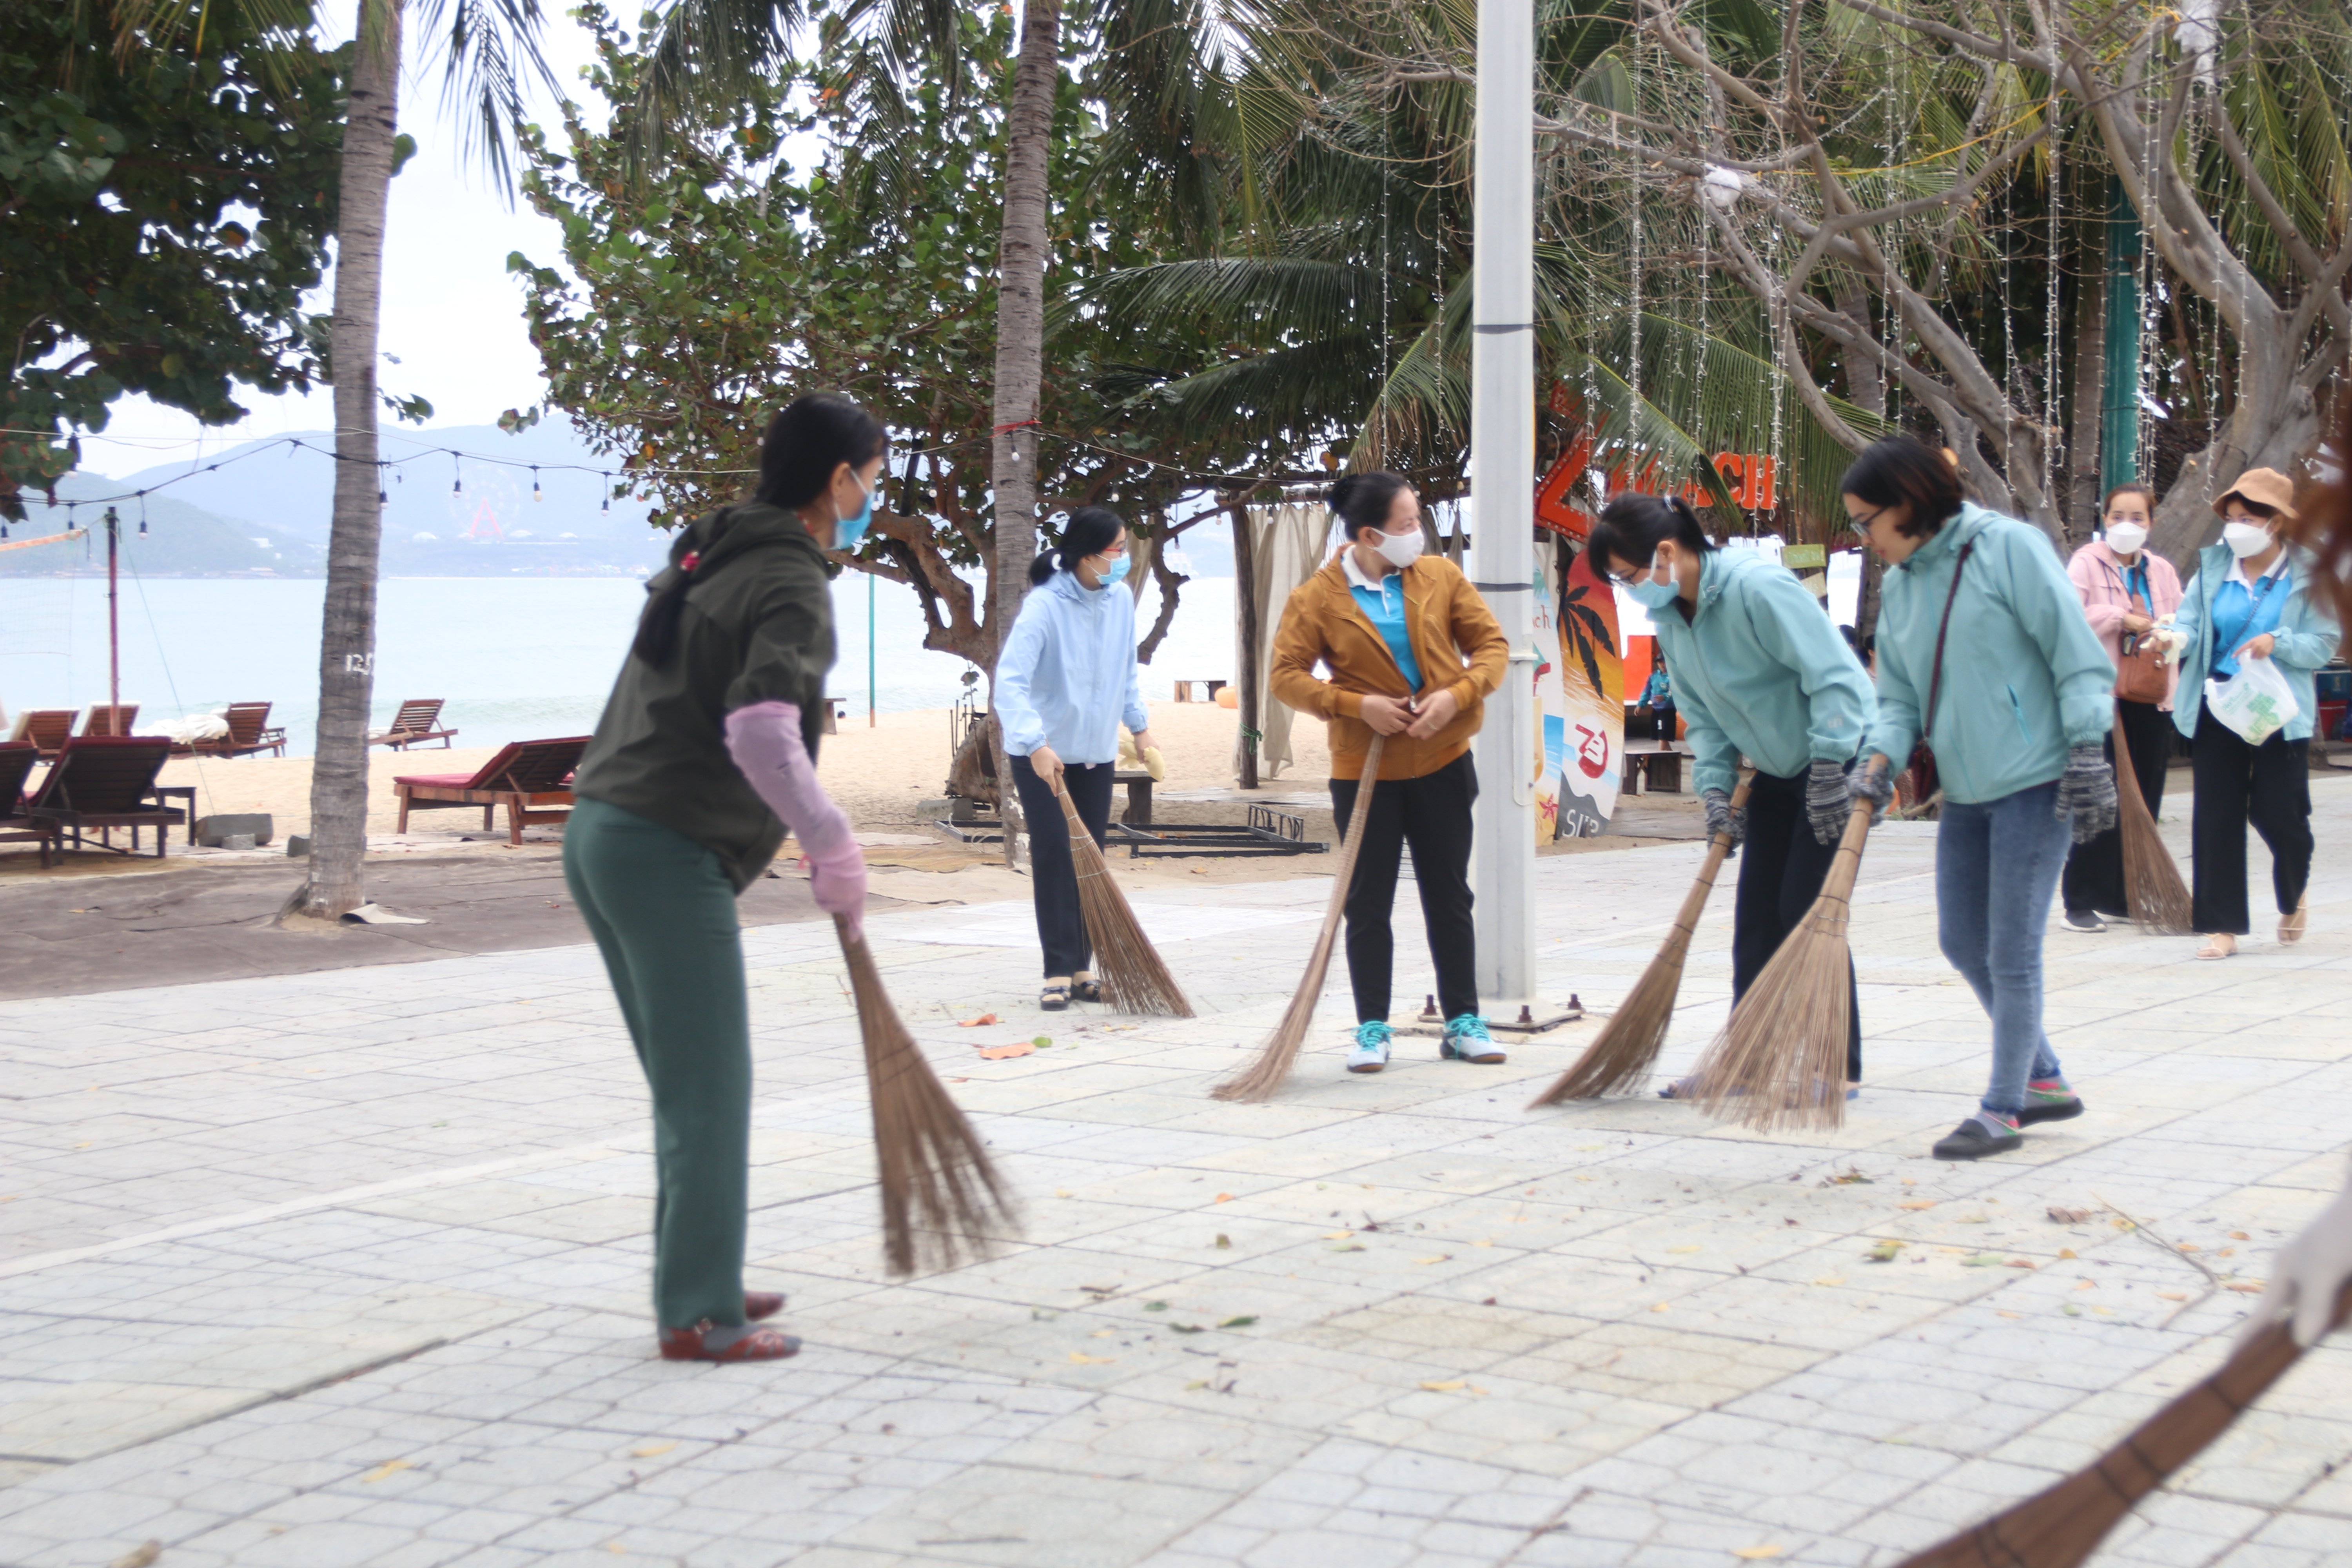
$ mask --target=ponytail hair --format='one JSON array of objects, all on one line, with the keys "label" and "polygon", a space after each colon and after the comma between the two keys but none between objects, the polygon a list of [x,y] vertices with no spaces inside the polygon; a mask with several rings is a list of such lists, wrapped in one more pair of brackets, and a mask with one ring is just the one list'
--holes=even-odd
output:
[{"label": "ponytail hair", "polygon": [[1409,487],[1401,476],[1381,469],[1342,476],[1326,493],[1327,506],[1340,518],[1345,534],[1351,544],[1367,529],[1384,531],[1396,495]]},{"label": "ponytail hair", "polygon": [[[835,394],[815,393],[799,397],[772,416],[761,443],[761,477],[752,500],[790,510],[809,504],[827,489],[843,463],[857,469],[886,452],[888,439],[882,425],[854,401]],[[704,550],[690,550],[677,562],[667,583],[652,594],[631,648],[635,656],[656,667],[666,663],[675,646],[677,626]],[[733,524],[733,508],[722,509],[710,526],[703,549],[712,548]]]},{"label": "ponytail hair", "polygon": [[1029,567],[1029,579],[1033,585],[1042,585],[1058,571],[1074,571],[1078,562],[1107,550],[1127,529],[1122,518],[1108,508],[1087,505],[1072,510],[1066,521],[1060,543],[1039,552]]},{"label": "ponytail hair", "polygon": [[1665,497],[1626,491],[1606,504],[1587,540],[1587,550],[1594,553],[1594,563],[1605,573],[1613,569],[1612,562],[1626,562],[1646,570],[1661,543],[1670,540],[1683,549],[1703,555],[1714,548],[1688,501],[1679,495]]}]

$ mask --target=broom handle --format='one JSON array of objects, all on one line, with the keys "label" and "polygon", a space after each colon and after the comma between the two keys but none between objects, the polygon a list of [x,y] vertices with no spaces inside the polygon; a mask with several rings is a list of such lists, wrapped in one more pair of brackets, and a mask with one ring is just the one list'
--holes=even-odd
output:
[{"label": "broom handle", "polygon": [[2133,811],[2133,805],[2123,801],[2137,803],[2140,814],[2154,818],[2147,811],[2145,800],[2139,792],[2119,710],[2112,730],[2112,743],[2115,760],[2115,773],[2119,793],[2119,809],[2126,812]]},{"label": "broom handle", "polygon": [[[1874,803],[1867,799],[1856,799],[1830,869],[1824,879],[1821,899],[1835,898],[1842,902],[1849,899],[1858,875],[1859,859],[1873,820]],[[1888,770],[1888,760],[1882,755],[1874,755],[1867,766],[1868,776],[1882,777]]]},{"label": "broom handle", "polygon": [[[1711,836],[1708,851],[1699,874],[1678,913],[1674,929],[1686,934],[1693,933],[1722,866],[1733,847],[1728,830]],[[1750,791],[1751,780],[1744,777],[1738,784],[1730,798],[1730,810],[1736,814],[1745,808]]]}]

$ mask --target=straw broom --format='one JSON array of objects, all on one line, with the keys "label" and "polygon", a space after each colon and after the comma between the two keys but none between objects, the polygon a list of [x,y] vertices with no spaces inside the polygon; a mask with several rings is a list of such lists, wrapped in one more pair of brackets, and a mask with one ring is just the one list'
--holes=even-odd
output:
[{"label": "straw broom", "polygon": [[866,942],[836,915],[835,924],[855,997],[869,1081],[882,1201],[886,1258],[892,1276],[914,1273],[919,1260],[938,1268],[989,1254],[996,1238],[1018,1230],[1016,1205],[982,1141],[938,1079],[891,1004]]},{"label": "straw broom", "polygon": [[[1906,1560],[1900,1568],[2077,1568],[2126,1512],[2210,1444],[2302,1355],[2287,1322],[2280,1320],[2238,1347],[2221,1367],[2157,1412],[2095,1464],[1962,1533]],[[2352,1284],[2337,1296],[2330,1330],[2341,1328],[2352,1312]]]},{"label": "straw broom", "polygon": [[[1694,931],[1720,869],[1732,847],[1728,832],[1714,835],[1704,864],[1662,948],[1580,1058],[1532,1103],[1530,1110],[1574,1100],[1600,1098],[1616,1092],[1649,1072],[1664,1041]],[[1731,809],[1736,813],[1745,807],[1750,784],[1743,779],[1731,796]]]},{"label": "straw broom", "polygon": [[[1850,1022],[1850,899],[1874,811],[1870,800],[1857,799],[1820,896],[1736,1006],[1696,1069],[1695,1098],[1706,1114],[1720,1120],[1737,1120],[1759,1131],[1838,1128],[1843,1121],[1844,1078]],[[1883,771],[1883,758],[1871,765]]]},{"label": "straw broom", "polygon": [[1055,790],[1065,812],[1076,870],[1083,921],[1097,963],[1096,978],[1107,1001],[1120,1012],[1187,1018],[1196,1015],[1150,941],[1109,871],[1102,853],[1057,777]]},{"label": "straw broom", "polygon": [[1301,1047],[1323,985],[1368,821],[1385,737],[1377,731],[1372,734],[1362,769],[1360,782],[1323,921],[1302,979],[1279,1024],[1262,1047],[1257,1059],[1247,1068],[1211,1089],[1212,1097],[1227,1100],[1265,1100],[1280,1089]]},{"label": "straw broom", "polygon": [[2114,726],[2113,741],[2118,798],[2122,866],[2126,900],[2133,919],[2143,930],[2174,935],[2190,933],[2193,910],[2189,893],[2138,787],[2120,717]]}]

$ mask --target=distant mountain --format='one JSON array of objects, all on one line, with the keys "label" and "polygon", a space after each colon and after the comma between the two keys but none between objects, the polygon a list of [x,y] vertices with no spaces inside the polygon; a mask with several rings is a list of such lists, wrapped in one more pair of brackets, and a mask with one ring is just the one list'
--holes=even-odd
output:
[{"label": "distant mountain", "polygon": [[[318,546],[265,524],[228,519],[166,495],[114,501],[120,522],[121,567],[125,573],[149,576],[199,575],[323,576],[324,553]],[[75,526],[88,531],[88,538],[0,553],[0,576],[105,574],[107,555],[102,506],[65,504],[123,495],[125,483],[100,475],[74,471],[59,479],[58,507],[31,501],[26,524],[11,526],[12,540],[61,534]],[[149,531],[140,534],[142,514]]]}]

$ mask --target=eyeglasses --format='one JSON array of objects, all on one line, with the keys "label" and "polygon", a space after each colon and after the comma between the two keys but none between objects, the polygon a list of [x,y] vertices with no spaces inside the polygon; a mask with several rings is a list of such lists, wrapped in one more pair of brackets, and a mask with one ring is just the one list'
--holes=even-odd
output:
[{"label": "eyeglasses", "polygon": [[1849,515],[1847,521],[1848,529],[1857,536],[1867,538],[1869,526],[1891,509],[1891,505],[1872,511],[1866,516],[1859,518]]}]

